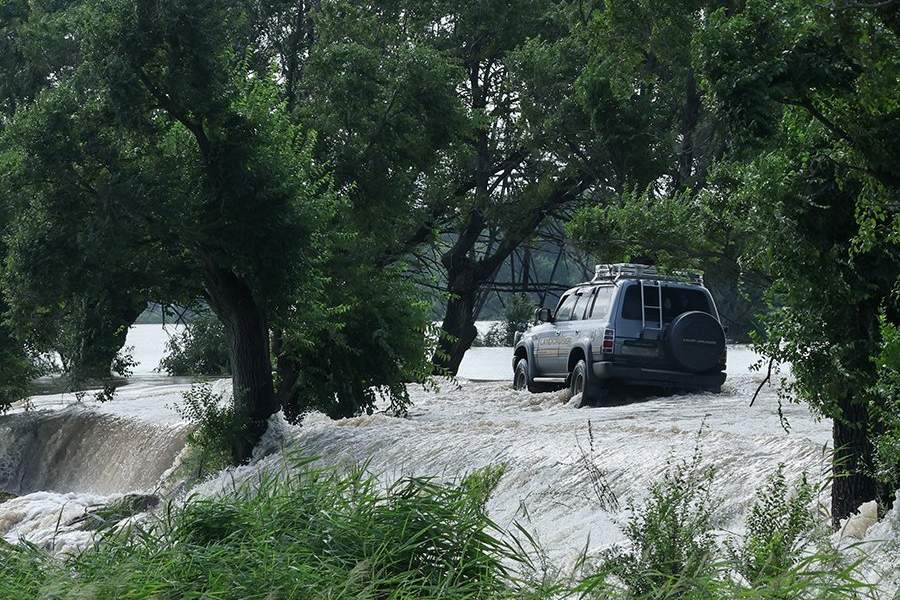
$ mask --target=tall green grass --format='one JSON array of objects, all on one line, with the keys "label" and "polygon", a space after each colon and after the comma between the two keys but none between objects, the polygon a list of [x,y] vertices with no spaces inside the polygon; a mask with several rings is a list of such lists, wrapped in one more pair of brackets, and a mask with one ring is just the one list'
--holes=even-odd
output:
[{"label": "tall green grass", "polygon": [[486,513],[485,504],[502,475],[502,469],[480,470],[451,485],[420,478],[406,478],[386,490],[362,468],[348,473],[314,468],[298,459],[290,471],[260,478],[223,496],[211,499],[193,498],[177,510],[170,506],[154,522],[104,534],[99,543],[69,560],[56,560],[34,546],[0,544],[0,597],[4,600],[67,599],[210,599],[373,599],[472,599],[541,598],[630,599],[829,599],[866,597],[870,591],[854,577],[854,564],[845,564],[834,551],[812,545],[812,522],[805,514],[806,488],[791,488],[779,472],[759,493],[745,536],[723,545],[712,529],[712,474],[699,468],[699,457],[671,466],[642,504],[634,507],[624,531],[629,543],[595,557],[582,556],[568,575],[547,567],[536,541],[521,527],[516,535],[499,530]]},{"label": "tall green grass", "polygon": [[180,510],[169,510],[155,526],[108,533],[98,545],[63,563],[54,563],[32,547],[0,549],[0,597],[10,600],[44,598],[128,599],[133,598],[232,598],[239,599],[322,598],[496,598],[509,596],[513,589],[505,561],[513,558],[484,511],[484,503],[502,472],[494,469],[476,472],[454,485],[441,485],[425,479],[405,479],[383,493],[375,480],[360,469],[347,474],[300,467],[289,475],[264,477],[219,499],[192,499]]},{"label": "tall green grass", "polygon": [[804,476],[793,486],[789,485],[781,466],[757,492],[755,502],[747,514],[745,535],[723,537],[714,530],[715,496],[715,472],[702,466],[702,455],[698,444],[692,459],[669,465],[661,479],[652,485],[648,499],[639,507],[632,507],[632,515],[623,530],[628,543],[602,553],[585,578],[573,587],[580,597],[607,600],[711,600],[734,599],[783,600],[850,600],[876,597],[874,588],[861,580],[858,574],[860,563],[848,560],[830,544],[830,528],[817,523],[810,510],[816,492]]}]

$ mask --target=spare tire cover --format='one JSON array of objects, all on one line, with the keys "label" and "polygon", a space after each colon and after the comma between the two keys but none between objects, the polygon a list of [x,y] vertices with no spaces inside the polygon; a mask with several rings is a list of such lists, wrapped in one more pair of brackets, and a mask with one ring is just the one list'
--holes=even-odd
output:
[{"label": "spare tire cover", "polygon": [[673,322],[670,330],[669,341],[670,350],[675,361],[686,370],[698,373],[711,370],[717,366],[725,349],[725,338],[723,329],[719,322],[709,313],[698,311],[691,311],[679,315]]}]

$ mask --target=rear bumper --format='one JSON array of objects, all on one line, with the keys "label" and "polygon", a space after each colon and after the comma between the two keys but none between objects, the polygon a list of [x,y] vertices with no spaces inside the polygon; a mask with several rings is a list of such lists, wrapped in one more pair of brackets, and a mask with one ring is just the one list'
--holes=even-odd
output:
[{"label": "rear bumper", "polygon": [[632,385],[644,385],[675,388],[700,389],[712,389],[720,387],[726,379],[726,373],[718,372],[699,374],[680,371],[676,371],[621,365],[612,362],[604,361],[602,362],[594,362],[592,368],[594,376],[601,380],[613,380]]}]

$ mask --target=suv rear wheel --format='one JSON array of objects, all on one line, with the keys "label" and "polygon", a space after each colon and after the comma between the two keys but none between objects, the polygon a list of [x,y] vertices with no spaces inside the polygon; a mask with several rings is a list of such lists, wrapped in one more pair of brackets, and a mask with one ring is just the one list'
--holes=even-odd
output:
[{"label": "suv rear wheel", "polygon": [[608,399],[608,391],[607,387],[591,377],[585,360],[581,358],[575,366],[570,376],[570,391],[573,397],[581,393],[581,401],[578,407],[590,405],[597,405],[605,403]]}]

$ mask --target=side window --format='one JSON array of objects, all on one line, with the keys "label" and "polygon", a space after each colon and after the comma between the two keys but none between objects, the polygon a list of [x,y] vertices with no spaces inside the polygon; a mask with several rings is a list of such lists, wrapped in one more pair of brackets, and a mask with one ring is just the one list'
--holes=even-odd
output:
[{"label": "side window", "polygon": [[596,295],[590,316],[591,319],[606,319],[609,315],[613,297],[614,287],[601,287],[596,289]]},{"label": "side window", "polygon": [[581,320],[585,304],[589,296],[587,292],[582,294],[575,294],[576,300],[575,304],[573,307],[572,314],[568,320]]},{"label": "side window", "polygon": [[576,315],[578,319],[587,320],[591,319],[591,313],[595,298],[598,288],[592,288],[584,292],[583,298],[579,305],[579,311]]},{"label": "side window", "polygon": [[555,321],[566,321],[571,320],[575,306],[579,298],[580,297],[573,293],[563,299],[557,310],[555,317]]}]

